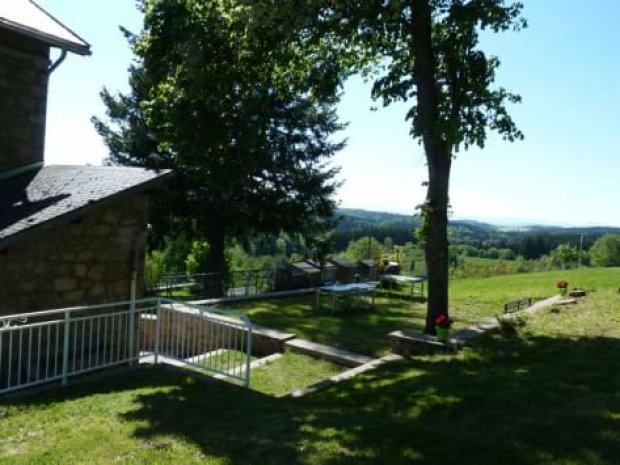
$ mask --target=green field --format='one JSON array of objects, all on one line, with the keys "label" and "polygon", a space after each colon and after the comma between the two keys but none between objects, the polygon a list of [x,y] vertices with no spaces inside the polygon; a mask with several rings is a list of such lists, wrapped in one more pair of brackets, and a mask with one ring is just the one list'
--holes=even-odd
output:
[{"label": "green field", "polygon": [[[315,299],[313,295],[302,297],[253,301],[228,306],[247,313],[256,324],[292,332],[300,337],[370,355],[382,355],[389,351],[388,333],[401,329],[419,331],[423,330],[426,311],[426,303],[390,298],[378,298],[373,308],[366,303],[353,303],[347,307],[334,310],[328,304],[315,309]],[[557,294],[556,282],[561,279],[567,280],[571,286],[584,287],[589,290],[620,288],[620,269],[587,269],[452,280],[450,284],[451,304],[450,312],[455,321],[455,330],[477,323],[486,317],[495,316],[503,312],[503,306],[507,301],[529,297],[541,299]]]},{"label": "green field", "polygon": [[146,368],[122,376],[99,379],[0,404],[0,464],[86,463],[252,465],[411,465],[475,465],[498,464],[525,465],[617,465],[620,448],[620,270],[587,270],[459,281],[452,290],[455,299],[477,299],[482,307],[493,308],[493,302],[524,294],[552,295],[556,281],[559,277],[589,290],[588,296],[577,305],[544,310],[529,318],[516,335],[504,336],[499,332],[486,334],[456,356],[424,356],[392,364],[302,398],[281,397],[288,390],[334,372],[335,368],[295,356],[256,372],[252,391],[223,382],[205,381],[159,368]]}]

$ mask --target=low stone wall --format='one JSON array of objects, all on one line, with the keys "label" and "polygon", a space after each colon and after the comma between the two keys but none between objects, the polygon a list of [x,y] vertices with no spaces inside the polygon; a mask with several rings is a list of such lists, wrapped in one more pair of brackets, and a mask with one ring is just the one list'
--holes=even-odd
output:
[{"label": "low stone wall", "polygon": [[[144,194],[117,204],[103,211],[87,215],[80,221],[42,233],[35,239],[27,240],[0,253],[0,315],[106,302],[128,300],[130,296],[130,279],[137,247],[139,271],[138,284],[142,283],[141,277],[144,249],[144,245],[135,241],[146,228],[148,200]],[[142,290],[138,285],[138,298]]]},{"label": "low stone wall", "polygon": [[[172,315],[164,310],[160,327],[160,346],[163,351],[170,348],[178,353],[181,358],[186,358],[216,350],[228,346],[234,341],[241,343],[242,338],[247,338],[247,333],[234,324],[225,325],[225,319],[221,320],[224,326],[204,323],[204,319],[197,317],[192,317],[191,313],[180,315]],[[252,355],[262,357],[285,351],[284,343],[289,340],[295,338],[294,334],[279,331],[255,326],[252,330]],[[145,314],[140,318],[140,340],[145,342],[142,347],[155,348],[157,316]]]}]

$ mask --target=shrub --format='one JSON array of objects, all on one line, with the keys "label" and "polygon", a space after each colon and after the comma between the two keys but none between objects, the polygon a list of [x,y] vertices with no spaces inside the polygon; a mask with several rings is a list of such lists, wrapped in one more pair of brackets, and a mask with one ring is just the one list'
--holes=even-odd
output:
[{"label": "shrub", "polygon": [[191,245],[190,251],[185,261],[187,275],[192,275],[206,272],[206,263],[210,249],[209,244],[205,241],[193,241]]},{"label": "shrub", "polygon": [[166,253],[161,251],[156,250],[146,254],[144,273],[144,281],[147,286],[155,286],[160,283],[165,273],[165,269]]},{"label": "shrub", "polygon": [[593,265],[596,266],[606,267],[613,266],[620,266],[620,234],[605,234],[594,243],[590,249],[589,254]]}]

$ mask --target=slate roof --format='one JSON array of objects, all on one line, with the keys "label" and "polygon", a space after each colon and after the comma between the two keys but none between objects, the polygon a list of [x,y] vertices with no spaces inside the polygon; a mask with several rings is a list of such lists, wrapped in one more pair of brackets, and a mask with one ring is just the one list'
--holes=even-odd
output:
[{"label": "slate roof", "polygon": [[290,263],[290,266],[294,268],[298,271],[305,273],[310,274],[320,273],[320,269],[315,266],[309,262],[307,261],[300,261],[302,262],[298,262]]},{"label": "slate roof", "polygon": [[[334,269],[337,267],[334,264],[329,262],[329,260],[328,259],[324,265],[324,269]],[[321,266],[320,263],[312,260],[307,260],[307,264],[308,263],[317,268],[320,270]]]},{"label": "slate roof", "polygon": [[14,31],[42,41],[52,46],[58,47],[82,55],[87,55],[91,53],[89,44],[42,8],[32,0],[0,0],[0,27]]},{"label": "slate roof", "polygon": [[104,208],[110,204],[151,188],[159,184],[170,175],[170,171],[156,172],[139,168],[88,166],[70,166],[52,165],[0,181],[0,248],[4,248],[43,229],[59,226],[92,211]]},{"label": "slate roof", "polygon": [[347,268],[356,266],[353,263],[348,260],[344,258],[334,257],[328,259],[328,261],[340,267]]}]

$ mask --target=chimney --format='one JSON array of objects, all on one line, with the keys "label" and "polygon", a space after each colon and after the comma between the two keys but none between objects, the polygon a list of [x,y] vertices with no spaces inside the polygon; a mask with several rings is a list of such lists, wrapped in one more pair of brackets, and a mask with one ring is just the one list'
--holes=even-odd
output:
[{"label": "chimney", "polygon": [[43,42],[6,29],[0,29],[0,172],[16,169],[43,162],[44,156],[44,147],[48,82],[50,60],[49,45]]},{"label": "chimney", "polygon": [[[42,8],[33,0],[0,0],[0,179],[8,177],[34,166],[42,165],[44,158],[44,148],[48,83],[50,73],[62,62],[68,52],[84,55],[90,55],[90,45]],[[61,52],[60,57],[54,64],[50,64],[50,47],[58,48]]]}]

